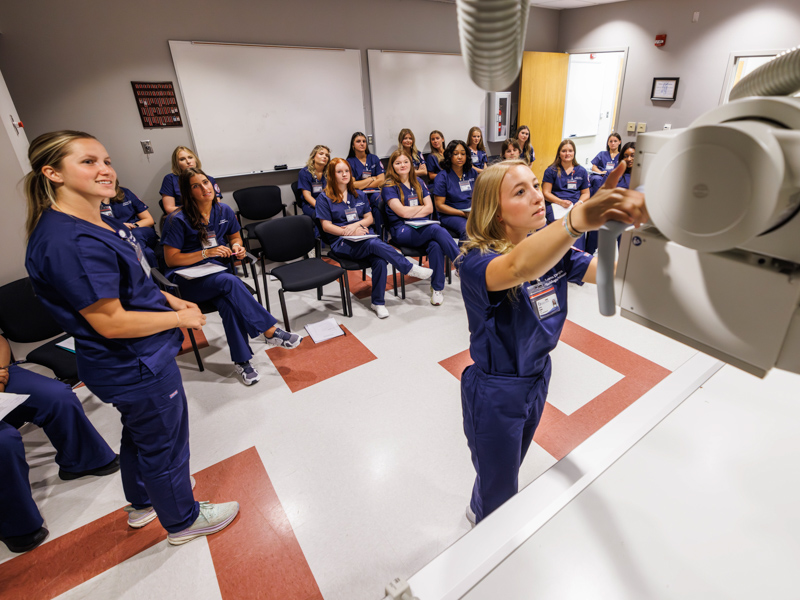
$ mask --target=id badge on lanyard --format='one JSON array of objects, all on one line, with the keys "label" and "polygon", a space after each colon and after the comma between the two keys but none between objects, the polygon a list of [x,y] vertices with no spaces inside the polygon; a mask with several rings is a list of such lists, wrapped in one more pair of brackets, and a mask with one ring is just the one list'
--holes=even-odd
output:
[{"label": "id badge on lanyard", "polygon": [[137,259],[147,278],[151,278],[151,268],[145,257],[141,247],[131,232],[120,229],[118,231],[118,235],[132,246],[136,254]]},{"label": "id badge on lanyard", "polygon": [[101,202],[100,209],[101,215],[107,217],[113,217],[113,212],[111,207],[110,204],[102,204]]},{"label": "id badge on lanyard", "polygon": [[348,223],[355,222],[358,218],[357,212],[356,208],[348,206],[345,210],[345,215]]},{"label": "id badge on lanyard", "polygon": [[218,242],[217,241],[215,232],[212,230],[207,230],[207,240],[204,242],[202,242],[202,248],[207,249],[212,248],[218,246]]},{"label": "id badge on lanyard", "polygon": [[312,194],[316,195],[321,193],[323,189],[323,187],[322,182],[312,182]]},{"label": "id badge on lanyard", "polygon": [[612,161],[606,163],[606,170],[609,171],[614,169],[615,167],[615,163]]},{"label": "id badge on lanyard", "polygon": [[415,192],[412,192],[409,196],[407,200],[407,206],[412,207],[420,206],[419,205],[419,199]]},{"label": "id badge on lanyard", "polygon": [[462,192],[466,192],[471,191],[471,184],[470,180],[461,180],[459,181],[460,191]]},{"label": "id badge on lanyard", "polygon": [[471,160],[475,165],[478,161],[478,153],[475,151],[471,151]]},{"label": "id badge on lanyard", "polygon": [[559,313],[560,307],[554,285],[537,283],[528,284],[527,292],[530,303],[538,319],[543,320]]}]

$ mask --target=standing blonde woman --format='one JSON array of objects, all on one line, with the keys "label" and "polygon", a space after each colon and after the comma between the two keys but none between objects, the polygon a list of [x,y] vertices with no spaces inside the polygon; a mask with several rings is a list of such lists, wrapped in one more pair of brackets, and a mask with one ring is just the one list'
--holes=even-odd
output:
[{"label": "standing blonde woman", "polygon": [[28,154],[32,169],[24,182],[28,206],[26,267],[35,292],[64,330],[74,337],[79,377],[99,399],[116,407],[123,419],[120,459],[123,489],[128,502],[128,525],[137,529],[157,518],[168,533],[169,544],[177,545],[221,530],[232,522],[240,508],[237,502],[221,504],[198,503],[193,497],[189,466],[189,423],[186,397],[175,358],[183,338],[179,327],[200,328],[206,321],[196,305],[160,291],[150,276],[150,269],[133,235],[120,221],[101,215],[100,204],[115,195],[116,174],[104,146],[90,134],[74,131],[61,131],[41,135],[30,143]]},{"label": "standing blonde woman", "polygon": [[639,224],[647,218],[642,194],[613,188],[624,169],[614,170],[605,187],[590,200],[573,208],[566,216],[545,228],[545,203],[536,176],[522,159],[493,164],[477,179],[467,225],[468,241],[462,245],[462,255],[457,264],[470,332],[470,355],[475,363],[464,370],[461,381],[463,425],[477,474],[466,516],[476,524],[518,492],[518,470],[531,442],[545,403],[551,370],[549,353],[555,348],[567,315],[567,283],[595,282],[596,259],[570,247],[578,236],[611,220]]}]

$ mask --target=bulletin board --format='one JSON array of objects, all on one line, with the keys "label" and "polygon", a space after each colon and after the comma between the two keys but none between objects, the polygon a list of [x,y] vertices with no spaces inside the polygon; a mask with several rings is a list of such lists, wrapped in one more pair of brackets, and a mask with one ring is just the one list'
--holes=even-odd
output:
[{"label": "bulletin board", "polygon": [[176,100],[174,87],[172,82],[131,82],[133,90],[143,127],[148,128],[183,127],[180,111]]}]

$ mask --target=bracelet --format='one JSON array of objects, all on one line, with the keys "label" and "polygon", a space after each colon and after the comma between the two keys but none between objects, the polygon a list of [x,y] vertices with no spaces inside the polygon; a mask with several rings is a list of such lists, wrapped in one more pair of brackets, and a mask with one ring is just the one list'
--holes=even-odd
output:
[{"label": "bracelet", "polygon": [[566,215],[562,218],[562,222],[564,229],[569,236],[571,238],[575,239],[580,238],[583,234],[583,232],[579,232],[572,227],[570,217],[572,209],[569,209]]},{"label": "bracelet", "polygon": [[181,326],[180,317],[178,312],[176,310],[175,312],[177,320],[177,328],[180,328]]},{"label": "bracelet", "polygon": [[204,259],[208,258],[206,254],[206,249],[204,248],[202,249],[201,250],[201,254],[203,259]]}]

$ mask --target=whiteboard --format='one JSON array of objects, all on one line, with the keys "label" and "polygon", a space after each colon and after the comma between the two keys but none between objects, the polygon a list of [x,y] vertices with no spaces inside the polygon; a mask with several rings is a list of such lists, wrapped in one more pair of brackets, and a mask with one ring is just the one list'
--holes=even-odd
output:
[{"label": "whiteboard", "polygon": [[461,55],[434,54],[372,50],[367,50],[375,153],[386,157],[397,148],[397,138],[401,129],[409,128],[414,132],[419,150],[427,152],[429,134],[433,129],[442,131],[447,142],[456,139],[466,140],[470,127],[479,126],[485,135],[487,104],[487,93],[470,80]]},{"label": "whiteboard", "polygon": [[363,131],[365,123],[362,87],[360,50],[298,48],[178,41],[169,41],[170,47],[195,151],[201,159],[204,169],[216,178],[236,175],[275,171],[275,165],[286,165],[290,169],[304,166],[313,147],[318,144],[330,146],[333,156],[346,156],[350,137],[355,130]]},{"label": "whiteboard", "polygon": [[603,96],[603,69],[601,64],[577,62],[571,62],[569,66],[563,130],[563,138],[576,137],[587,137],[597,135],[599,126],[601,105]]}]

